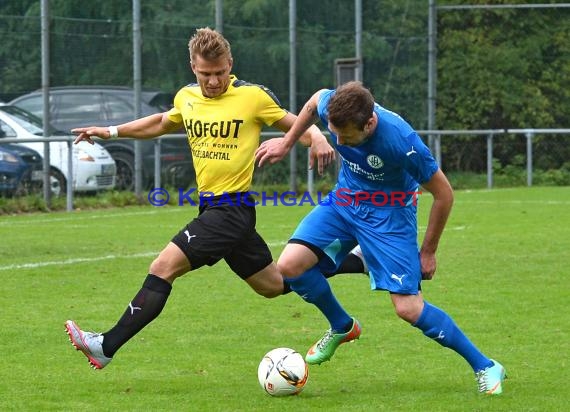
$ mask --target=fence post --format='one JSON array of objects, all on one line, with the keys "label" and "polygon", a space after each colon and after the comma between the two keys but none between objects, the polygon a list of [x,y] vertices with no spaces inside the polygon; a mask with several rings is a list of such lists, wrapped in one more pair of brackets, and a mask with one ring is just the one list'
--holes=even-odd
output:
[{"label": "fence post", "polygon": [[489,134],[487,137],[487,186],[490,190],[493,186],[493,134]]},{"label": "fence post", "polygon": [[158,188],[162,187],[161,176],[161,139],[155,139],[154,144],[154,188]]},{"label": "fence post", "polygon": [[[67,140],[68,156],[67,155],[68,170],[68,176],[66,188],[66,209],[68,212],[73,211],[73,179],[74,174],[73,167],[73,139],[71,138]],[[48,180],[50,180],[51,185],[51,180],[48,174]]]},{"label": "fence post", "polygon": [[442,166],[441,147],[441,136],[440,134],[436,134],[435,139],[435,150],[436,160],[441,169]]},{"label": "fence post", "polygon": [[529,131],[526,132],[527,144],[527,186],[532,186],[533,174],[533,155],[532,146],[533,132]]}]

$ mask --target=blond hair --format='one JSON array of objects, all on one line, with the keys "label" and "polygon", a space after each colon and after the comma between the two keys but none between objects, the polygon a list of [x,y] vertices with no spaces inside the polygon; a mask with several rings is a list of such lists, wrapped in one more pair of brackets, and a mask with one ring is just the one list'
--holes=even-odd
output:
[{"label": "blond hair", "polygon": [[220,33],[210,28],[206,27],[197,29],[195,34],[191,37],[188,45],[190,54],[190,62],[198,55],[207,60],[211,60],[226,56],[229,60],[232,58],[230,45],[226,38]]}]

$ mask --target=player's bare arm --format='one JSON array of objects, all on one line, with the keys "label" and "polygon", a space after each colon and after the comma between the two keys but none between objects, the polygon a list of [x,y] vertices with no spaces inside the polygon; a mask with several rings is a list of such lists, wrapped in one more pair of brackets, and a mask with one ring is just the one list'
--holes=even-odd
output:
[{"label": "player's bare arm", "polygon": [[[298,141],[301,144],[306,147],[310,147],[309,160],[309,168],[312,169],[316,159],[317,161],[318,173],[322,175],[326,167],[334,161],[335,157],[335,151],[326,137],[316,125],[311,124],[300,137]],[[279,122],[278,127],[285,132],[289,131],[293,126],[297,118],[298,117],[289,113]],[[274,144],[281,145],[284,140],[278,138],[276,142],[269,142]]]},{"label": "player's bare arm", "polygon": [[309,160],[309,168],[313,170],[315,159],[317,160],[317,168],[319,175],[323,174],[326,167],[334,162],[335,158],[335,151],[321,131],[314,125],[312,125],[305,134],[309,133],[311,137]]},{"label": "player's bare arm", "polygon": [[[148,139],[176,131],[181,126],[171,121],[168,117],[166,112],[151,115],[141,118],[116,126],[118,137],[122,136],[139,139]],[[72,129],[71,132],[77,136],[74,143],[76,144],[82,141],[86,141],[93,145],[93,137],[97,137],[103,139],[111,139],[111,132],[108,126],[103,127],[97,126],[85,127]]]},{"label": "player's bare arm", "polygon": [[[304,135],[311,126],[318,130],[314,124],[318,119],[317,112],[318,96],[321,91],[317,91],[304,106],[301,112],[290,126],[284,128],[287,132],[283,139],[271,139],[262,143],[256,152],[256,162],[260,167],[266,162],[273,164],[283,159],[291,149],[296,142]],[[289,114],[277,123],[287,122],[294,115]],[[277,128],[281,126],[276,123]]]},{"label": "player's bare arm", "polygon": [[423,188],[431,193],[434,199],[430,212],[428,223],[420,251],[421,269],[423,278],[429,280],[434,276],[436,269],[436,253],[440,239],[444,229],[453,204],[453,191],[449,182],[442,171],[438,170],[427,183],[423,184]]}]

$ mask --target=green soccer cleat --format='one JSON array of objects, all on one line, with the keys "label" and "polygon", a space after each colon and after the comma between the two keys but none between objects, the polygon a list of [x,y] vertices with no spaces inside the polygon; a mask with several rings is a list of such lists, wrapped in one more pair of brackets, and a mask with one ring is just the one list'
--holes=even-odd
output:
[{"label": "green soccer cleat", "polygon": [[479,392],[492,395],[497,395],[502,393],[502,383],[506,376],[506,370],[501,364],[496,361],[491,359],[494,365],[487,368],[476,373],[476,379],[478,384],[478,388]]},{"label": "green soccer cleat", "polygon": [[329,360],[334,354],[336,350],[341,344],[355,340],[359,338],[361,334],[361,324],[353,317],[353,324],[350,330],[345,333],[337,333],[333,330],[329,329],[322,338],[313,345],[307,352],[305,359],[308,364],[321,364],[321,363]]}]

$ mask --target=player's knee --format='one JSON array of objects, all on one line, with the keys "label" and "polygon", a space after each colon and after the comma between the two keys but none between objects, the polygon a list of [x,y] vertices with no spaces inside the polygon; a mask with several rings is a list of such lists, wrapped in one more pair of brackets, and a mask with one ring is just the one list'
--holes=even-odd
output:
[{"label": "player's knee", "polygon": [[414,305],[407,302],[394,303],[395,311],[398,317],[407,322],[412,324],[416,322],[419,317],[421,313],[421,309],[419,309]]},{"label": "player's knee", "polygon": [[279,259],[277,266],[278,270],[281,274],[287,278],[295,277],[299,276],[306,270],[298,262],[293,259],[289,259]]},{"label": "player's knee", "polygon": [[159,255],[158,257],[154,259],[149,268],[149,273],[151,273],[172,283],[177,277],[181,275],[172,265],[168,260],[163,258]]}]

